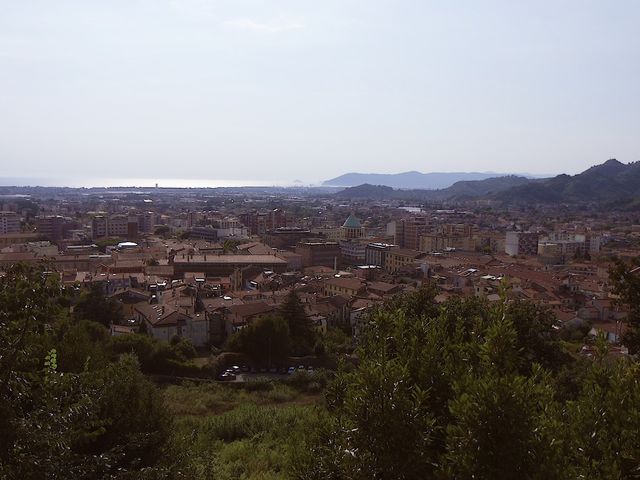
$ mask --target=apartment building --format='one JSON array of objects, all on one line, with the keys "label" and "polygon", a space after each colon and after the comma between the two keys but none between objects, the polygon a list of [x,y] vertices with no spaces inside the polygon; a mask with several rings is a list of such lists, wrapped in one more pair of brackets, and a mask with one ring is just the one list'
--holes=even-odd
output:
[{"label": "apartment building", "polygon": [[275,209],[268,212],[260,212],[256,211],[239,214],[238,218],[241,223],[249,229],[250,234],[255,235],[263,235],[269,230],[273,230],[278,228],[287,226],[287,221],[285,212],[280,209]]},{"label": "apartment building", "polygon": [[58,242],[64,238],[64,232],[63,234],[65,220],[64,217],[57,215],[53,215],[49,216],[38,216],[35,218],[36,222],[36,231],[45,238],[53,242]]},{"label": "apartment building", "polygon": [[386,257],[388,252],[393,249],[397,249],[399,247],[397,245],[384,243],[369,243],[365,248],[365,265],[372,265],[382,267],[385,265]]},{"label": "apartment building", "polygon": [[399,249],[394,249],[387,252],[385,263],[383,267],[386,272],[394,273],[403,268],[414,264],[425,256],[424,254],[418,251],[410,249],[405,249],[397,248]]},{"label": "apartment building", "polygon": [[532,232],[507,232],[505,240],[505,253],[511,256],[522,255],[529,255],[534,256],[538,254],[538,248],[539,234]]},{"label": "apartment building", "polygon": [[0,211],[0,235],[16,233],[20,233],[20,217],[17,213],[9,211]]},{"label": "apartment building", "polygon": [[102,215],[97,215],[91,220],[92,239],[107,238],[127,238],[132,239],[137,237],[139,233],[139,220],[138,216],[120,215],[114,215],[110,216]]},{"label": "apartment building", "polygon": [[333,267],[341,262],[341,252],[340,245],[336,242],[300,242],[296,247],[296,253],[301,254],[301,262],[303,267],[316,266],[324,266],[333,268]]},{"label": "apartment building", "polygon": [[401,247],[416,250],[420,248],[420,236],[430,233],[431,227],[428,217],[424,216],[413,216],[392,222],[387,227],[387,232],[392,235],[394,239],[394,243]]}]

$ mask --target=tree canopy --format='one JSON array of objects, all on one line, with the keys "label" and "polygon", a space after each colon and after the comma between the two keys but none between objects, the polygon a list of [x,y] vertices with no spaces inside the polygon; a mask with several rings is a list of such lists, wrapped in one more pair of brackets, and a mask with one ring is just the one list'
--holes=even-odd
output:
[{"label": "tree canopy", "polygon": [[281,317],[277,315],[266,315],[258,319],[235,334],[229,339],[228,344],[229,349],[242,353],[255,362],[265,366],[271,366],[275,363],[281,363],[285,361],[289,355],[291,350],[291,340],[288,323]]},{"label": "tree canopy", "polygon": [[[317,432],[309,456],[300,468],[299,477],[309,479],[513,479],[634,478],[640,471],[640,444],[634,439],[640,419],[640,403],[634,403],[640,392],[637,364],[606,361],[603,353],[594,361],[583,363],[567,353],[551,327],[553,314],[531,303],[509,300],[507,296],[495,305],[476,298],[450,300],[437,306],[428,288],[373,313],[359,341],[357,369],[339,372],[326,394],[329,421]],[[572,370],[578,374],[575,391],[565,388],[563,376]]]},{"label": "tree canopy", "polygon": [[0,472],[2,478],[54,479],[75,478],[83,479],[106,478],[121,478],[130,473],[154,465],[166,445],[170,429],[170,419],[166,414],[156,387],[142,376],[136,358],[127,355],[112,358],[106,347],[108,337],[105,328],[97,323],[68,317],[64,290],[60,286],[57,275],[46,267],[16,265],[7,270],[0,278],[0,432]]}]

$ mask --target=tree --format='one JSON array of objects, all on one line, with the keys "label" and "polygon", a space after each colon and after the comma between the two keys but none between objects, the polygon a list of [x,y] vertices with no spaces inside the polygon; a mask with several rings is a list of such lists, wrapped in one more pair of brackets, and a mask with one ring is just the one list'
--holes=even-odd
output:
[{"label": "tree", "polygon": [[166,225],[158,225],[154,230],[154,235],[165,237],[169,235],[171,231],[170,227]]},{"label": "tree", "polygon": [[306,313],[304,306],[293,288],[280,307],[278,312],[280,316],[286,320],[291,338],[292,350],[294,354],[307,354],[311,353],[316,340],[316,333]]},{"label": "tree", "polygon": [[326,398],[331,420],[318,433],[311,445],[311,457],[303,469],[302,478],[402,479],[441,478],[561,478],[564,464],[561,408],[557,404],[550,374],[535,362],[554,363],[545,357],[555,358],[555,341],[544,326],[552,329],[543,312],[530,305],[509,301],[506,293],[496,306],[476,298],[450,300],[441,305],[435,304],[433,290],[426,288],[391,302],[371,315],[360,336],[356,354],[360,362],[353,372],[341,371],[328,387]]},{"label": "tree", "polygon": [[424,316],[431,317],[437,315],[439,311],[439,307],[435,301],[435,298],[438,293],[438,289],[436,285],[432,283],[424,283],[417,291],[410,294],[394,297],[390,302],[389,309],[400,308],[412,317],[419,317]]},{"label": "tree", "polygon": [[118,245],[122,240],[121,238],[106,238],[98,240],[94,243],[98,246],[98,248],[101,253],[105,253],[107,247],[114,246]]},{"label": "tree", "polygon": [[612,286],[613,293],[619,296],[619,304],[626,306],[628,309],[628,314],[625,321],[627,328],[623,336],[622,341],[629,349],[630,354],[640,353],[640,258],[637,258],[633,263],[629,264],[620,260],[616,259],[609,272],[609,276]]},{"label": "tree", "polygon": [[[135,361],[126,358],[115,364],[94,363],[87,361],[95,355],[93,347],[104,341],[104,328],[92,322],[69,323],[63,308],[64,292],[60,287],[57,275],[47,266],[14,265],[0,277],[0,474],[3,478],[53,479],[76,478],[82,479],[111,478],[136,471],[156,461],[168,438],[170,420],[166,415],[158,390],[142,377]],[[70,355],[70,359],[63,359],[60,355]],[[73,351],[77,343],[78,353]],[[64,364],[67,371],[61,372]]]},{"label": "tree", "polygon": [[133,466],[137,468],[153,465],[160,457],[168,441],[171,423],[171,419],[162,403],[162,399],[156,387],[141,374],[137,360],[134,356],[125,355],[117,363],[113,363],[92,377],[92,385],[98,394],[92,414],[92,420],[96,428],[79,436],[74,445],[79,452],[94,455],[105,455],[111,458],[108,466],[103,466],[102,474],[122,468],[129,469]]},{"label": "tree", "polygon": [[230,350],[242,353],[257,363],[270,366],[276,363],[280,363],[285,361],[289,354],[291,349],[291,341],[288,324],[283,318],[277,315],[267,315],[259,318],[230,337],[227,344]]},{"label": "tree", "polygon": [[57,349],[59,356],[59,361],[60,371],[65,372],[72,372],[79,373],[83,371],[93,370],[104,368],[109,360],[109,354],[107,346],[109,338],[109,332],[105,327],[95,322],[84,320],[74,323],[66,323],[61,329],[62,338],[57,344]]},{"label": "tree", "polygon": [[510,320],[505,317],[497,319],[488,329],[480,351],[480,365],[476,372],[468,374],[455,382],[453,399],[450,403],[451,422],[447,427],[447,448],[445,470],[452,478],[503,479],[535,478],[544,479],[560,478],[563,470],[559,455],[549,445],[549,440],[559,433],[558,423],[549,420],[558,416],[548,379],[540,367],[535,368],[532,376],[528,377],[518,374],[520,356],[516,341],[517,335]]},{"label": "tree", "polygon": [[114,299],[108,298],[103,294],[100,284],[93,284],[89,289],[81,294],[74,308],[74,315],[77,320],[87,320],[97,322],[108,328],[113,324],[121,323],[124,319],[124,315],[122,305]]},{"label": "tree", "polygon": [[234,240],[228,239],[227,239],[222,242],[223,253],[231,253],[236,251],[236,248],[239,243],[239,242]]},{"label": "tree", "polygon": [[629,364],[624,363],[608,364],[603,361],[594,361],[590,366],[585,377],[580,394],[576,400],[568,402],[565,423],[569,461],[575,473],[571,478],[636,479],[640,470],[640,444],[637,437],[640,425],[640,367],[636,362]]}]

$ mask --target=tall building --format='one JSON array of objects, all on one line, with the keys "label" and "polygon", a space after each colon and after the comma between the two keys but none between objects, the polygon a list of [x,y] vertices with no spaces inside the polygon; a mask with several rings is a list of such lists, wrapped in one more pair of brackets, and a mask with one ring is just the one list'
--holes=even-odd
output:
[{"label": "tall building", "polygon": [[393,249],[397,249],[399,247],[397,245],[382,243],[369,243],[365,248],[365,264],[369,265],[373,265],[381,267],[384,267],[385,265],[387,253]]},{"label": "tall building", "polygon": [[360,238],[364,236],[364,227],[362,226],[360,221],[354,214],[350,214],[348,218],[345,221],[341,228],[342,230],[342,239],[349,240],[357,238]]},{"label": "tall building", "polygon": [[36,230],[40,235],[53,242],[58,242],[64,238],[63,231],[65,221],[64,217],[57,215],[51,216],[36,216]]},{"label": "tall building", "polygon": [[431,228],[428,217],[424,216],[414,216],[391,222],[387,227],[387,232],[394,235],[394,243],[403,248],[407,248],[417,250],[420,246],[420,237],[430,232]]},{"label": "tall building", "polygon": [[280,209],[275,209],[268,212],[259,212],[257,211],[249,212],[238,215],[238,218],[241,223],[249,229],[250,234],[255,235],[263,235],[268,231],[287,226],[286,213]]},{"label": "tall building", "polygon": [[134,216],[122,215],[105,216],[99,215],[93,218],[91,223],[93,239],[106,238],[127,238],[132,239],[137,238],[139,231],[139,218]]},{"label": "tall building", "polygon": [[20,217],[17,213],[9,211],[0,211],[0,234],[20,233]]},{"label": "tall building", "polygon": [[507,232],[505,240],[505,253],[511,256],[522,255],[529,255],[534,256],[538,254],[538,243],[539,237],[537,233],[533,232]]},{"label": "tall building", "polygon": [[341,260],[341,252],[340,245],[336,242],[300,242],[296,247],[296,253],[301,255],[302,267],[317,266],[324,266],[333,268],[336,265],[340,264]]},{"label": "tall building", "polygon": [[356,239],[346,240],[347,239],[340,240],[340,247],[342,259],[344,263],[359,265],[365,264],[365,257],[366,247],[370,240],[362,238],[354,238]]},{"label": "tall building", "polygon": [[301,227],[281,227],[267,232],[262,236],[263,242],[271,247],[280,249],[291,248],[295,248],[295,245],[307,238],[312,236],[312,234],[308,229]]}]

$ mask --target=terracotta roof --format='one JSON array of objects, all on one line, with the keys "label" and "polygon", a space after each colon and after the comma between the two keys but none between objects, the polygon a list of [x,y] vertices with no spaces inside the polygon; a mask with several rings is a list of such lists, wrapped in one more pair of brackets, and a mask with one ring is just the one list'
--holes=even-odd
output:
[{"label": "terracotta roof", "polygon": [[197,263],[218,264],[232,264],[236,263],[243,264],[286,264],[286,261],[274,255],[193,255],[189,258],[183,258],[177,255],[174,259],[174,263],[179,264]]},{"label": "terracotta roof", "polygon": [[325,284],[353,290],[358,290],[364,286],[364,282],[358,278],[344,278],[334,278],[326,280]]}]

